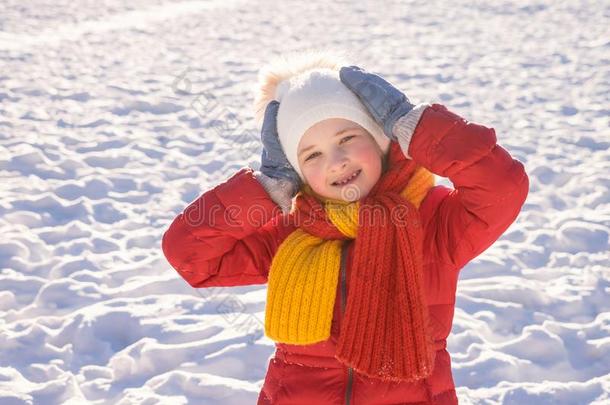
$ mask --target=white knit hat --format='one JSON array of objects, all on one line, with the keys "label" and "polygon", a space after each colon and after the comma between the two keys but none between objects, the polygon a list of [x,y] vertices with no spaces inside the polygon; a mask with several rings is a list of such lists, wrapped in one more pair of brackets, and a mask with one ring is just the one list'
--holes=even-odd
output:
[{"label": "white knit hat", "polygon": [[[305,180],[298,163],[297,150],[300,141],[306,130],[318,122],[331,118],[343,118],[357,123],[369,132],[377,143],[384,154],[389,151],[390,141],[357,96],[341,82],[339,75],[340,63],[329,64],[327,59],[321,61],[314,58],[313,63],[310,55],[305,64],[300,58],[300,67],[289,70],[282,75],[271,75],[274,80],[267,79],[267,87],[261,90],[263,95],[258,97],[258,103],[259,110],[263,110],[267,103],[274,99],[280,102],[277,118],[278,135],[284,152],[288,160],[304,182]],[[270,75],[268,67],[265,74]]]}]

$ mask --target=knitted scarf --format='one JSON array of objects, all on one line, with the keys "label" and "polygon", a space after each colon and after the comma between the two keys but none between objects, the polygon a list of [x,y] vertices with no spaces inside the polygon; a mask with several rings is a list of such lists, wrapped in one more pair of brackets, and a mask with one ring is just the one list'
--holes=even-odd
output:
[{"label": "knitted scarf", "polygon": [[276,342],[304,345],[323,341],[329,339],[340,268],[342,244],[345,239],[355,239],[347,300],[335,356],[340,362],[369,377],[393,381],[415,381],[429,376],[433,370],[435,355],[428,323],[428,312],[423,284],[422,246],[423,234],[418,207],[435,181],[432,173],[404,156],[397,142],[391,142],[388,168],[365,198],[351,202],[319,198],[306,184],[297,195],[295,208],[288,216],[298,227],[280,245],[273,259],[269,273],[265,321],[265,334]]}]

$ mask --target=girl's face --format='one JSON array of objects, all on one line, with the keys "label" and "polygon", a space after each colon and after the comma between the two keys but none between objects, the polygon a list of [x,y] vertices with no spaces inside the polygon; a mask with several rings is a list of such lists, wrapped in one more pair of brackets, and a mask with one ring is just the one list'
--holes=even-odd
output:
[{"label": "girl's face", "polygon": [[318,122],[307,130],[301,139],[297,149],[298,161],[306,183],[310,186],[313,191],[323,197],[338,200],[353,202],[365,197],[381,176],[383,169],[383,154],[380,148],[369,132],[355,122],[340,118],[332,118]]}]

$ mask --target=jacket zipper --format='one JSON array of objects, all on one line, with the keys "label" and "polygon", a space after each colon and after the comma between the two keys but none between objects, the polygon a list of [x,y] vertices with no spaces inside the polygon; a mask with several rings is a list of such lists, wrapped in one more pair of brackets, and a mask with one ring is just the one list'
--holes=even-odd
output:
[{"label": "jacket zipper", "polygon": [[[347,295],[346,286],[346,264],[347,244],[350,242],[347,242],[342,245],[341,256],[341,313],[344,314],[346,305],[346,299]],[[350,367],[348,367],[348,380],[346,388],[345,397],[345,404],[350,405],[353,381],[353,369]]]}]

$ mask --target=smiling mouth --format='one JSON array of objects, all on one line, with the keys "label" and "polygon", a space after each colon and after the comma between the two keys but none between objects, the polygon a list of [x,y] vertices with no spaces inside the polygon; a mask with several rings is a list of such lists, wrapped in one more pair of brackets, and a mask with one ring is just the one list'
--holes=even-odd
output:
[{"label": "smiling mouth", "polygon": [[348,177],[345,180],[341,181],[336,181],[332,183],[330,183],[334,186],[343,186],[351,183],[358,177],[361,172],[361,169],[359,169],[354,172]]}]

